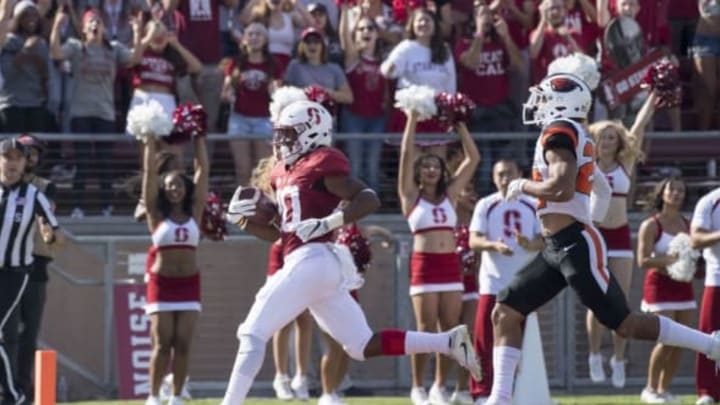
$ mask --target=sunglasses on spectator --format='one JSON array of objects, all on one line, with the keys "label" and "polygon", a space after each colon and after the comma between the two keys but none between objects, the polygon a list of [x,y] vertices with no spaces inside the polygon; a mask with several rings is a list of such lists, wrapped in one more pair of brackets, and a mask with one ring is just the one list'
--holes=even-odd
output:
[{"label": "sunglasses on spectator", "polygon": [[307,37],[302,41],[308,44],[318,44],[322,43],[322,39],[316,36],[311,36],[313,37]]}]

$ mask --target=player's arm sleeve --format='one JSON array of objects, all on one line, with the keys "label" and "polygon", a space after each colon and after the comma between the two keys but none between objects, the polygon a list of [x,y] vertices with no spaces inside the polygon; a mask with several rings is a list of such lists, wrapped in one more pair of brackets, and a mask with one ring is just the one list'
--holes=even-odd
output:
[{"label": "player's arm sleeve", "polygon": [[695,207],[691,221],[691,229],[696,228],[708,230],[711,230],[712,226],[712,212],[713,204],[711,199],[706,196],[699,200]]},{"label": "player's arm sleeve", "polygon": [[337,176],[346,176],[350,174],[350,165],[348,159],[340,152],[334,149],[327,149],[327,153],[323,153],[315,167],[317,167],[318,174],[322,177]]},{"label": "player's arm sleeve", "polygon": [[590,197],[590,205],[591,215],[593,222],[603,222],[608,212],[612,195],[612,189],[605,176],[596,167],[593,175],[592,190]]},{"label": "player's arm sleeve", "polygon": [[579,140],[578,134],[573,125],[568,122],[562,121],[556,121],[547,126],[543,131],[541,138],[541,143],[544,152],[551,149],[567,149],[575,155],[575,151]]}]

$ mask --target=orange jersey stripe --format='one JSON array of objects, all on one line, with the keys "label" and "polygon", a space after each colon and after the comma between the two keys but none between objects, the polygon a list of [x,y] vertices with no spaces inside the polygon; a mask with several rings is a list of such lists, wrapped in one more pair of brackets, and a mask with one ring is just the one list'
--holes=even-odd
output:
[{"label": "orange jersey stripe", "polygon": [[569,128],[563,127],[551,126],[544,131],[541,137],[541,144],[544,148],[547,140],[547,139],[556,134],[564,134],[570,137],[573,142],[574,147],[577,148],[578,142],[578,136],[574,131]]},{"label": "orange jersey stripe", "polygon": [[602,243],[600,239],[600,236],[592,226],[585,225],[585,229],[591,237],[597,260],[597,264],[598,270],[600,274],[604,281],[609,283],[609,275],[605,266],[604,259],[604,253],[602,247]]}]

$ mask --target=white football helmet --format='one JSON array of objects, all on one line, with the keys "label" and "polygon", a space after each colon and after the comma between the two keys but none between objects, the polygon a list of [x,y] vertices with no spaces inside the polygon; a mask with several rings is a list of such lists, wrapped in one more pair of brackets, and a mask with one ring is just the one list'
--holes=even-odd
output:
[{"label": "white football helmet", "polygon": [[547,76],[538,85],[530,88],[530,95],[527,101],[523,106],[523,123],[527,125],[537,125],[544,126],[554,120],[562,118],[569,119],[586,119],[592,105],[592,94],[587,84],[579,78],[571,74],[560,73]]},{"label": "white football helmet", "polygon": [[332,135],[333,119],[329,112],[320,104],[312,101],[301,100],[294,102],[283,108],[274,124],[273,133],[273,144],[277,159],[282,161],[287,165],[292,165],[303,155],[321,146],[330,146],[332,141]]}]

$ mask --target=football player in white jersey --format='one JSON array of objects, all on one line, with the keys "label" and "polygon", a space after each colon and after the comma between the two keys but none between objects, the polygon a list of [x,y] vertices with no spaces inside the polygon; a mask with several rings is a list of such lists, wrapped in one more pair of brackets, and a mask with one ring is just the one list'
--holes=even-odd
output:
[{"label": "football player in white jersey", "polygon": [[[386,329],[375,333],[370,328],[361,308],[348,292],[360,286],[357,270],[347,249],[338,249],[332,241],[333,230],[367,216],[381,205],[375,192],[350,175],[350,164],[343,153],[332,147],[332,117],[321,104],[303,100],[294,102],[283,109],[275,123],[273,142],[279,158],[271,174],[271,184],[276,196],[280,225],[249,222],[258,208],[255,199],[242,198],[239,187],[228,206],[228,221],[240,224],[248,232],[259,238],[272,242],[282,238],[284,258],[283,268],[268,279],[255,297],[255,301],[237,332],[240,344],[222,405],[238,405],[243,403],[263,362],[267,343],[274,333],[308,308],[321,328],[341,344],[350,357],[357,360],[383,355],[400,355],[437,352],[450,356],[480,379],[480,370],[467,328],[464,324],[446,332],[433,333]],[[342,210],[335,210],[342,199],[350,202]]]},{"label": "football player in white jersey", "polygon": [[569,74],[555,74],[547,77],[537,86],[530,89],[530,96],[524,107],[524,123],[542,126],[535,150],[532,180],[516,179],[509,184],[506,199],[516,199],[523,193],[538,199],[537,214],[540,220],[545,246],[540,254],[517,274],[507,287],[498,294],[498,303],[493,312],[495,344],[493,355],[494,365],[494,380],[491,394],[485,405],[511,405],[514,374],[521,355],[522,325],[525,317],[569,286],[575,291],[580,301],[590,309],[601,323],[622,337],[653,341],[691,349],[704,354],[713,361],[720,361],[720,332],[706,334],[677,323],[663,316],[630,311],[621,287],[606,267],[606,249],[602,237],[593,225],[590,210],[590,196],[595,170],[593,142],[583,126],[592,104],[591,90],[581,79]]},{"label": "football player in white jersey", "polygon": [[517,162],[507,159],[500,159],[493,165],[492,179],[498,191],[481,199],[475,206],[470,227],[470,247],[481,253],[479,277],[480,295],[476,313],[474,337],[475,347],[483,372],[483,379],[479,381],[471,379],[471,394],[474,400],[486,400],[490,394],[493,378],[492,372],[493,332],[491,314],[496,302],[497,293],[508,285],[514,274],[532,260],[543,246],[539,222],[536,216],[536,200],[523,195],[514,200],[505,200],[509,182],[522,176]]},{"label": "football player in white jersey", "polygon": [[[691,236],[694,248],[703,248],[703,255],[706,264],[705,275],[705,285],[701,307],[699,323],[700,330],[705,332],[720,329],[720,188],[716,188],[701,198],[695,208],[691,222]],[[716,365],[705,356],[698,354],[696,360],[696,383],[698,396],[697,405],[706,405],[720,402],[720,374],[716,372]]]}]

